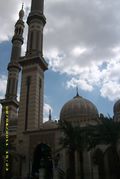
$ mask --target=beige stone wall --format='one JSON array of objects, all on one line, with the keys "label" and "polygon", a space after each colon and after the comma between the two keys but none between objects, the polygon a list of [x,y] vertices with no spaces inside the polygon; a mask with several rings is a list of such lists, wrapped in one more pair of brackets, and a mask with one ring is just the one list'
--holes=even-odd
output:
[{"label": "beige stone wall", "polygon": [[[26,104],[26,98],[27,88],[26,81],[28,76],[30,76],[31,77],[30,84],[29,100],[28,109],[28,130],[34,130],[39,128],[41,123],[42,123],[43,117],[43,94],[44,84],[43,79],[44,81],[44,75],[42,70],[38,64],[32,64],[34,65],[29,65],[29,67],[23,67],[22,80],[21,90],[20,107],[18,121],[18,136],[23,130],[24,132],[25,122]],[[40,79],[41,81],[41,88],[40,85]]]},{"label": "beige stone wall", "polygon": [[[37,64],[29,64],[29,66],[24,66],[22,70],[22,78],[21,87],[20,102],[18,118],[17,135],[17,151],[20,155],[25,156],[25,162],[23,162],[22,169],[23,176],[25,176],[27,174],[29,165],[30,158],[30,152],[31,146],[29,143],[31,139],[30,139],[28,134],[25,133],[25,123],[26,106],[27,86],[27,79],[30,75],[30,81],[29,98],[29,102],[27,107],[28,109],[28,114],[27,129],[26,131],[30,131],[37,130],[39,129],[43,119],[43,99],[44,79],[44,75],[43,71],[39,65]],[[33,140],[38,142],[38,140],[34,138],[35,139]],[[40,88],[40,84],[41,82],[41,86]]]}]

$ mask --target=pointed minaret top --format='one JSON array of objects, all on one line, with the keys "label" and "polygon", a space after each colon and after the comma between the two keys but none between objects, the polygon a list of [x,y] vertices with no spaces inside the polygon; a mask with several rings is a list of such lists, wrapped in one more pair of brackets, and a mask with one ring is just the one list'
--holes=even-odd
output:
[{"label": "pointed minaret top", "polygon": [[23,6],[24,8],[24,3],[22,3],[22,8],[19,13],[19,19],[23,20],[24,14]]},{"label": "pointed minaret top", "polygon": [[51,121],[52,120],[51,109],[49,111],[49,121]]},{"label": "pointed minaret top", "polygon": [[79,96],[78,87],[77,85],[76,90],[76,96]]},{"label": "pointed minaret top", "polygon": [[22,5],[22,9],[23,11],[24,4],[23,2]]},{"label": "pointed minaret top", "polygon": [[31,11],[31,12],[35,11],[39,11],[39,12],[43,13],[44,9],[44,0],[32,0]]}]

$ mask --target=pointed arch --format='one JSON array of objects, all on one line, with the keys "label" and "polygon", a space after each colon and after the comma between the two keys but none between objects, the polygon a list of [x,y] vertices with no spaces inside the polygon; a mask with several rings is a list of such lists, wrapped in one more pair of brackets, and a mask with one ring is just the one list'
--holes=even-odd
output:
[{"label": "pointed arch", "polygon": [[32,172],[32,176],[36,176],[34,175],[39,174],[39,170],[40,168],[44,168],[45,172],[45,179],[52,179],[53,177],[53,164],[52,160],[51,149],[47,144],[41,143],[37,145],[34,151],[33,158]]}]

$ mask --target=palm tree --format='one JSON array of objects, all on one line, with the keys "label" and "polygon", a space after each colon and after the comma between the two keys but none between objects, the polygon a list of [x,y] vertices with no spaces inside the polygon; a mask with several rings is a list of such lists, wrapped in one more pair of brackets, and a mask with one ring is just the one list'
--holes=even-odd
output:
[{"label": "palm tree", "polygon": [[74,179],[75,177],[75,145],[74,141],[75,143],[74,137],[75,139],[74,134],[74,130],[73,126],[69,123],[65,121],[59,121],[60,128],[63,132],[64,134],[65,135],[60,138],[60,143],[62,146],[62,148],[67,148],[69,153],[69,167],[67,173],[68,177],[67,175],[67,178],[71,178],[70,177]]},{"label": "palm tree", "polygon": [[119,173],[120,165],[120,159],[117,150],[118,143],[120,139],[120,122],[116,121],[114,121],[114,119],[110,117],[104,117],[102,114],[99,119],[100,123],[94,126],[91,126],[91,125],[87,127],[87,132],[88,146],[88,150],[94,148],[99,145],[107,145],[108,147],[107,152],[108,150],[108,155],[109,165],[111,162],[111,175],[113,175],[113,178],[117,179],[118,177],[119,179],[120,171]]},{"label": "palm tree", "polygon": [[113,148],[117,149],[117,145],[120,138],[120,122],[116,121],[114,121],[114,119],[110,117],[104,117],[103,115],[101,116],[100,116],[99,120],[99,124],[95,125],[90,125],[86,127],[87,134],[87,138],[89,142],[89,146],[88,149],[90,149],[96,147],[97,145],[104,144],[109,145]]},{"label": "palm tree", "polygon": [[83,151],[85,150],[87,146],[86,133],[85,129],[86,129],[85,127],[75,126],[74,129],[75,137],[74,141],[75,139],[75,148],[79,156],[79,160],[80,170],[80,178],[83,179],[84,179],[84,172],[83,161],[84,163],[83,155]]},{"label": "palm tree", "polygon": [[70,177],[68,175],[68,179],[69,178],[75,178],[75,151],[77,151],[79,155],[80,171],[80,178],[83,179],[84,179],[84,175],[83,158],[83,152],[86,147],[87,143],[86,145],[85,135],[86,137],[85,133],[85,129],[84,127],[74,126],[69,122],[61,120],[59,123],[61,129],[64,133],[64,137],[63,135],[60,139],[60,144],[64,147],[62,148],[67,148],[69,151],[70,160],[69,162],[70,166],[69,170],[73,172],[71,174],[70,172]]}]

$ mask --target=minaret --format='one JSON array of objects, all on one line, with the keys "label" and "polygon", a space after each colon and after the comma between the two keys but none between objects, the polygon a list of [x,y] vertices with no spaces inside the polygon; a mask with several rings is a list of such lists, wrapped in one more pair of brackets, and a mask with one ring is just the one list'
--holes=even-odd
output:
[{"label": "minaret", "polygon": [[[27,50],[26,55],[29,56],[29,55],[40,56],[42,57],[43,49],[43,29],[46,22],[46,19],[43,13],[44,7],[44,0],[32,0],[31,11],[28,17],[27,21],[29,28],[28,37],[27,46]],[[46,63],[44,67],[46,68]]]},{"label": "minaret", "polygon": [[15,25],[15,29],[13,38],[12,39],[12,48],[10,62],[8,65],[8,72],[7,87],[5,97],[5,99],[0,100],[0,102],[2,105],[2,118],[1,116],[2,124],[2,131],[4,131],[5,124],[4,117],[4,107],[7,106],[8,106],[8,112],[9,124],[9,128],[13,129],[13,127],[15,127],[17,123],[18,112],[18,108],[19,104],[17,100],[17,96],[18,80],[18,76],[21,68],[18,62],[21,54],[21,47],[23,43],[23,35],[24,25],[23,18],[24,16],[23,5],[22,8],[19,13],[19,18]]},{"label": "minaret", "polygon": [[22,67],[22,78],[21,87],[20,104],[18,120],[18,130],[19,138],[23,131],[25,131],[38,130],[43,122],[43,99],[44,93],[43,95],[44,87],[44,71],[47,70],[47,64],[43,57],[43,29],[46,22],[46,19],[43,13],[43,8],[44,0],[32,0],[31,11],[29,15],[27,20],[28,28],[28,32],[27,49],[25,57],[21,58],[20,63]]},{"label": "minaret", "polygon": [[52,120],[51,109],[49,111],[49,121],[51,121]]}]

